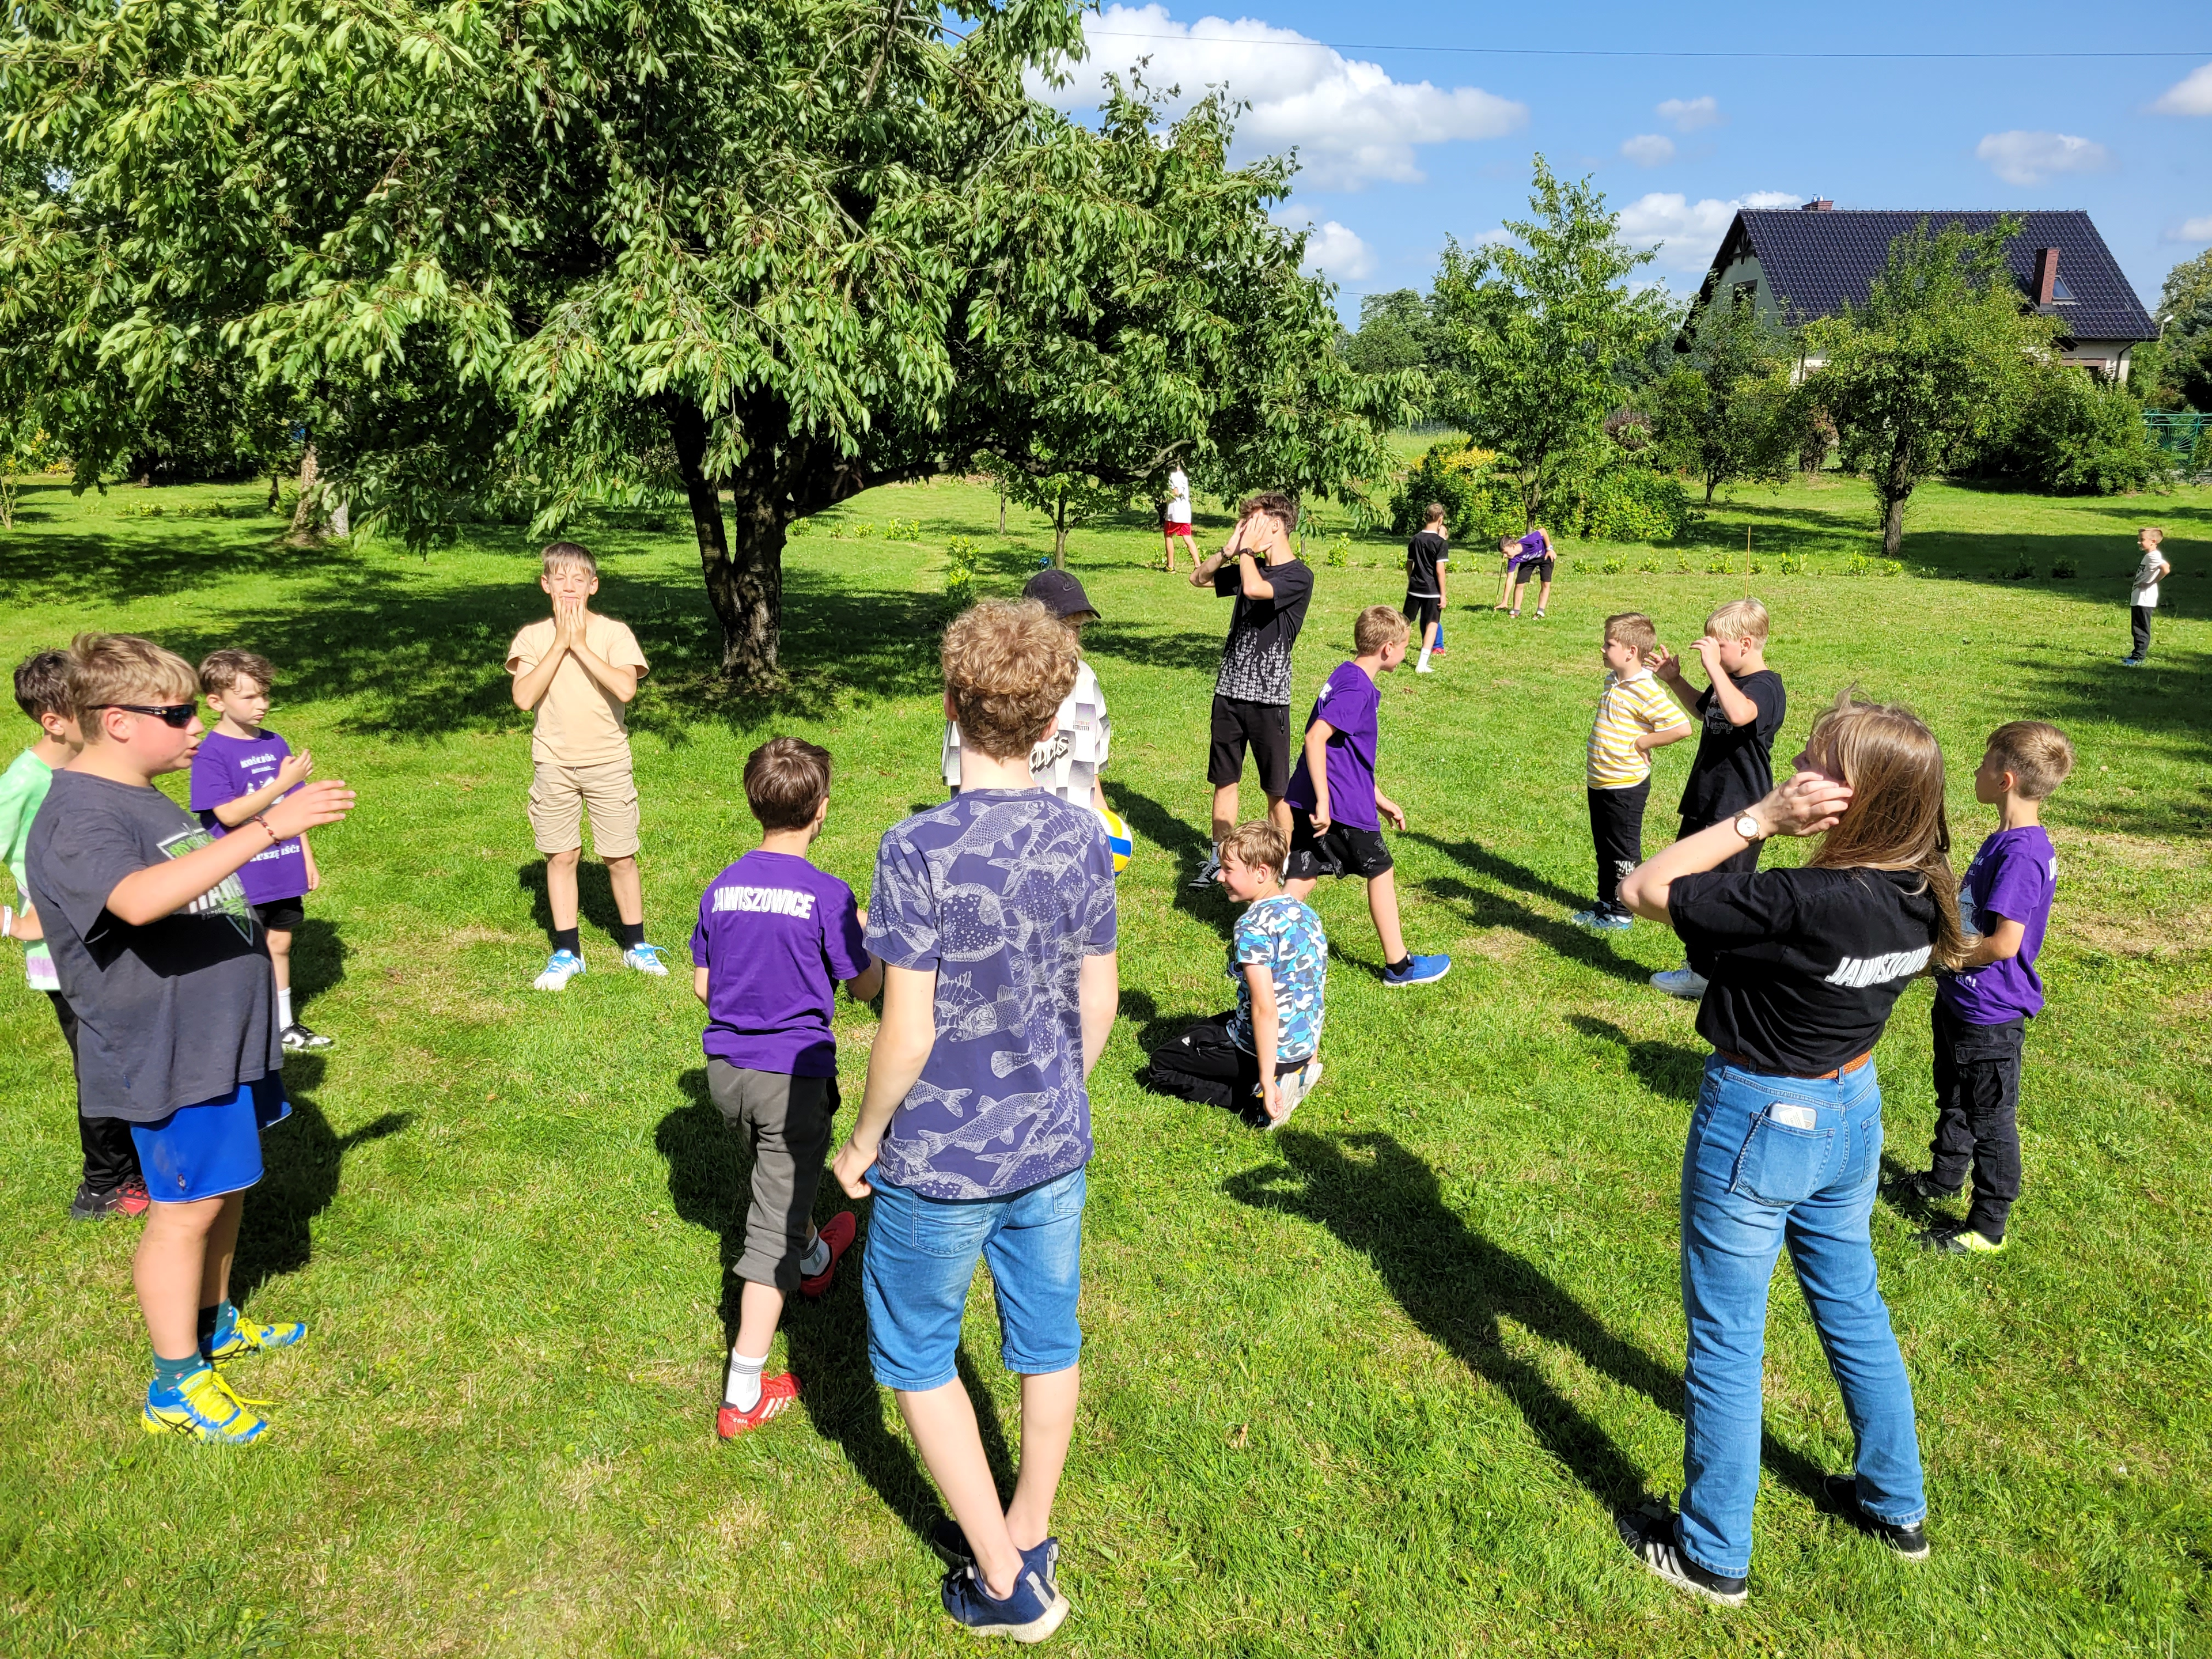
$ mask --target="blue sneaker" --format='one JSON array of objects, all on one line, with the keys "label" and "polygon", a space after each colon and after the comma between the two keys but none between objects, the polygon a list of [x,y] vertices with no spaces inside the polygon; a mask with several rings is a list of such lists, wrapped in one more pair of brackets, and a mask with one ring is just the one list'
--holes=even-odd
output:
[{"label": "blue sneaker", "polygon": [[1606,932],[1628,931],[1632,927],[1633,919],[1631,915],[1608,911],[1592,909],[1574,914],[1571,920],[1576,925],[1591,931]]},{"label": "blue sneaker", "polygon": [[630,969],[657,976],[667,977],[669,970],[664,960],[661,947],[647,943],[641,942],[625,951],[623,960]]},{"label": "blue sneaker", "polygon": [[570,980],[586,972],[586,963],[580,955],[565,950],[558,950],[552,953],[544,970],[533,981],[533,989],[562,992]]},{"label": "blue sneaker", "polygon": [[950,1617],[977,1636],[1005,1636],[1019,1642],[1034,1644],[1048,1639],[1066,1619],[1071,1605],[1031,1561],[1034,1552],[1024,1553],[1024,1565],[1012,1594],[1004,1601],[991,1598],[974,1564],[948,1571],[941,1585],[941,1601]]},{"label": "blue sneaker", "polygon": [[1424,955],[1413,954],[1395,969],[1386,965],[1382,976],[1384,986],[1395,988],[1431,982],[1445,978],[1450,969],[1451,961],[1448,954]]},{"label": "blue sneaker", "polygon": [[2145,665],[2146,659],[2131,655],[2120,659],[2120,665],[2130,667],[2140,667]]},{"label": "blue sneaker", "polygon": [[[933,1551],[951,1568],[960,1571],[974,1565],[974,1556],[963,1530],[957,1522],[948,1516],[939,1518],[932,1528],[930,1541]],[[1025,1571],[1033,1570],[1040,1573],[1047,1585],[1057,1591],[1056,1568],[1060,1547],[1057,1539],[1049,1536],[1035,1547],[1021,1552]]]}]

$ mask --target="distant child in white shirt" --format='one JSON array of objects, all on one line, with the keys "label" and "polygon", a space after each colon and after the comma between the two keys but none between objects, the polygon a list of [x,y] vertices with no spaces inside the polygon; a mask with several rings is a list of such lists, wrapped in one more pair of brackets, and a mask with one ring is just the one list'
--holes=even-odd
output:
[{"label": "distant child in white shirt", "polygon": [[[1108,763],[1110,744],[1110,721],[1102,689],[1088,663],[1079,660],[1075,685],[1060,706],[1053,732],[1033,748],[1030,758],[1031,775],[1040,788],[1073,805],[1109,811],[1098,775]],[[1074,634],[1098,616],[1078,580],[1066,571],[1049,569],[1040,572],[1025,585],[1023,598],[1039,601]],[[955,796],[962,786],[960,733],[957,722],[947,721],[942,753],[942,777]]]},{"label": "distant child in white shirt", "polygon": [[2150,646],[2152,613],[2158,605],[2160,581],[2172,574],[2172,567],[2160,551],[2164,533],[2161,528],[2147,526],[2138,532],[2138,547],[2142,556],[2132,581],[2130,599],[2132,640],[2131,655],[2122,659],[2124,666],[2141,666],[2147,659]]},{"label": "distant child in white shirt", "polygon": [[1174,573],[1175,540],[1182,538],[1194,566],[1198,560],[1193,526],[1193,511],[1189,482],[1180,464],[1171,471],[1168,481],[1170,495],[1164,509],[1162,524],[1167,572]]}]

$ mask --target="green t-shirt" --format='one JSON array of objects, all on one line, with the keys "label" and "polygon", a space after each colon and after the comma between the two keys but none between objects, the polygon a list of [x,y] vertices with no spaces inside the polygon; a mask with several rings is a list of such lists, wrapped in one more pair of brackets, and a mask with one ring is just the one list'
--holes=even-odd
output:
[{"label": "green t-shirt", "polygon": [[[32,823],[49,792],[54,771],[31,750],[25,750],[0,775],[0,851],[16,885],[18,910],[31,902],[26,878],[25,856]],[[26,978],[33,989],[58,989],[58,981],[46,945],[41,941],[26,946]]]}]

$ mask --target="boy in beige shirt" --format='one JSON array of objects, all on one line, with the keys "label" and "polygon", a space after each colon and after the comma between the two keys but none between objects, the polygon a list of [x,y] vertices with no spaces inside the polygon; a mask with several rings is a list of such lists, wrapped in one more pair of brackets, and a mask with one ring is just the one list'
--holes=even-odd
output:
[{"label": "boy in beige shirt", "polygon": [[625,963],[638,970],[665,977],[668,971],[659,947],[645,942],[639,866],[639,808],[623,713],[648,666],[629,628],[587,608],[599,585],[595,558],[581,545],[561,541],[545,548],[540,586],[551,599],[554,614],[519,631],[506,658],[515,704],[535,713],[529,815],[537,848],[545,855],[553,951],[534,988],[557,991],[586,969],[579,945],[577,872],[583,816],[588,810],[593,845],[605,864],[620,921]]}]

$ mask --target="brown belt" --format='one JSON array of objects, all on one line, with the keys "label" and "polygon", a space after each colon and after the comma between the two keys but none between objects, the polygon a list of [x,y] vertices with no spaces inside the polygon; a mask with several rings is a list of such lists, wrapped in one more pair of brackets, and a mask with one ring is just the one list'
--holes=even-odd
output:
[{"label": "brown belt", "polygon": [[1725,1062],[1740,1069],[1761,1073],[1818,1080],[1836,1079],[1865,1066],[1871,1060],[1871,1049],[1833,1069],[1815,1073],[1777,1071],[1755,1064],[1747,1057],[1717,1048],[1715,1052]]}]

